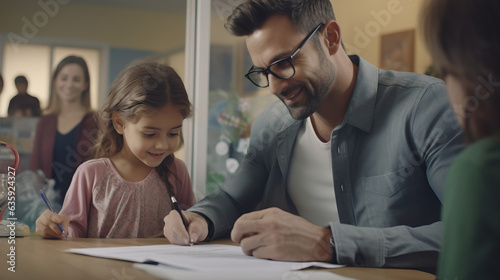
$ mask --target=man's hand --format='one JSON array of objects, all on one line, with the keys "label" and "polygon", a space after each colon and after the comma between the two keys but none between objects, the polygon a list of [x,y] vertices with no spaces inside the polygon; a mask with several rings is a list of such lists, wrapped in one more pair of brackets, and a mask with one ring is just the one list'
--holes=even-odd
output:
[{"label": "man's hand", "polygon": [[187,232],[185,228],[181,218],[178,212],[173,209],[164,219],[165,224],[164,229],[164,236],[168,239],[170,243],[174,244],[183,245],[188,245],[192,242],[197,243],[205,240],[208,234],[208,226],[206,220],[201,216],[195,213],[186,211],[181,211],[189,224]]},{"label": "man's hand", "polygon": [[317,261],[330,262],[332,258],[332,250],[329,240],[331,233],[330,229],[314,225],[303,218],[289,213],[277,208],[271,208],[263,210],[249,213],[242,216],[237,220],[231,233],[231,239],[236,243],[240,244],[244,253],[256,257],[284,261]]},{"label": "man's hand", "polygon": [[65,238],[58,225],[58,224],[62,224],[61,225],[67,234],[70,220],[69,216],[65,216],[59,215],[47,209],[42,213],[36,221],[36,233],[43,238]]}]

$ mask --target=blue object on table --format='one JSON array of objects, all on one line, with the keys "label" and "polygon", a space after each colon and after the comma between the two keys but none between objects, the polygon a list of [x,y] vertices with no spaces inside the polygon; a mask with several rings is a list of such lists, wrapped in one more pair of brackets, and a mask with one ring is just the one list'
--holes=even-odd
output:
[{"label": "blue object on table", "polygon": [[[40,190],[40,194],[43,200],[50,211],[54,212],[53,208],[50,202],[43,191],[44,190]],[[61,224],[58,224],[59,227],[61,231],[64,235],[66,239],[68,239],[67,235],[63,228]]]}]

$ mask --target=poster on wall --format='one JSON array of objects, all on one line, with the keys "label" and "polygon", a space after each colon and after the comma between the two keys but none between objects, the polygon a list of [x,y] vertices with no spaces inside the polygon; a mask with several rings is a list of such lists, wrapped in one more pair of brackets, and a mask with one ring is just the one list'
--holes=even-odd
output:
[{"label": "poster on wall", "polygon": [[381,35],[381,45],[380,68],[387,70],[392,70],[410,72],[414,72],[414,54],[415,30],[408,30],[399,32]]}]

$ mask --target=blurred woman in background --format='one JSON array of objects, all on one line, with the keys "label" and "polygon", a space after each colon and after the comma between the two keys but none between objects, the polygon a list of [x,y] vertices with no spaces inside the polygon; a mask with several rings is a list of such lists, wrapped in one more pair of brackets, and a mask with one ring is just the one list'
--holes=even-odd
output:
[{"label": "blurred woman in background", "polygon": [[57,202],[61,205],[71,182],[74,172],[81,163],[90,158],[89,149],[94,143],[97,132],[97,125],[94,113],[91,109],[90,100],[90,78],[87,64],[83,58],[76,56],[67,56],[57,66],[52,77],[50,97],[49,104],[37,126],[30,166],[31,170],[42,169],[47,177],[55,180],[55,190],[60,192],[60,196]]}]

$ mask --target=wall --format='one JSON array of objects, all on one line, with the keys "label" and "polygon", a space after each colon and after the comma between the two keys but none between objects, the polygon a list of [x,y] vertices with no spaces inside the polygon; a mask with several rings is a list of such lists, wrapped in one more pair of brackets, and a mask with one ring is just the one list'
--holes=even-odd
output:
[{"label": "wall", "polygon": [[426,68],[430,65],[431,59],[424,46],[419,31],[419,12],[425,0],[353,0],[349,1],[341,0],[330,0],[333,6],[336,14],[337,20],[340,23],[343,40],[349,53],[355,53],[360,55],[365,59],[376,66],[380,65],[380,38],[382,34],[390,33],[412,29],[416,29],[415,38],[415,68],[414,72],[424,73]]},{"label": "wall", "polygon": [[[128,49],[137,49],[161,52],[184,45],[185,37],[185,14],[171,13],[167,11],[160,11],[141,9],[135,9],[113,6],[77,3],[73,1],[65,0],[52,1],[2,0],[0,4],[0,32],[5,33],[11,32],[29,39],[32,36],[37,36],[84,40],[107,43],[112,47]],[[55,3],[54,7],[42,7],[39,3]]]},{"label": "wall", "polygon": [[[82,3],[75,0],[1,0],[0,5],[0,34],[4,34],[5,43],[10,46],[15,46],[21,43],[53,42],[79,42],[84,45],[101,44],[109,47],[109,72],[103,86],[106,90],[99,92],[100,97],[107,94],[107,88],[121,69],[134,59],[150,55],[159,58],[163,58],[184,50],[186,17],[185,10],[179,9],[185,1],[167,2],[160,5],[162,9],[148,9],[152,3],[158,5],[154,0],[143,1],[135,5],[143,8],[133,8]],[[37,84],[35,78],[30,85],[32,92],[47,95],[48,90],[47,86]],[[175,59],[173,67],[178,70],[180,75],[184,77],[184,61],[180,64]],[[8,76],[5,92],[15,92]],[[3,103],[8,102],[9,98],[4,94],[1,98]],[[2,63],[2,46],[0,46],[0,72]]]}]

